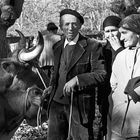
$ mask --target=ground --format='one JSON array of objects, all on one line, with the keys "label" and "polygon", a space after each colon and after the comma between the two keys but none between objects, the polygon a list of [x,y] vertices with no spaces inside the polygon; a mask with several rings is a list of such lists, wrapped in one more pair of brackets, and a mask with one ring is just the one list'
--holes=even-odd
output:
[{"label": "ground", "polygon": [[[24,120],[20,126],[11,140],[47,140],[47,129],[48,127],[47,122],[44,122],[42,125],[42,130],[41,130],[37,127],[33,127],[28,125],[25,120]],[[95,139],[93,140],[101,140],[100,134],[101,135],[100,129],[102,125],[101,119],[101,115],[99,111],[99,107],[96,103],[95,119],[93,124],[93,128]]]},{"label": "ground", "polygon": [[44,122],[42,125],[42,131],[40,127],[39,128],[37,127],[33,127],[28,125],[25,120],[24,120],[20,126],[11,140],[46,140],[47,136],[47,129],[48,127],[47,122]]}]

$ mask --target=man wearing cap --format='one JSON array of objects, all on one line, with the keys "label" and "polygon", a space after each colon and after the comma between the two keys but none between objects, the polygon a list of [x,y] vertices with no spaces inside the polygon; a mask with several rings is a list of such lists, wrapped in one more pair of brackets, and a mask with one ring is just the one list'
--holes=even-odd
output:
[{"label": "man wearing cap", "polygon": [[[104,84],[98,86],[98,102],[100,107],[100,111],[102,115],[102,119],[103,127],[102,125],[103,135],[106,135],[107,133],[107,116],[109,107],[108,97],[111,92],[110,82],[110,78],[112,69],[112,64],[117,54],[124,49],[122,40],[121,42],[120,40],[119,25],[120,21],[121,23],[121,18],[117,16],[111,15],[112,16],[108,16],[104,19],[103,23],[104,39],[106,40],[106,44],[104,45],[103,46],[103,52],[105,60],[106,66],[107,76],[106,80]],[[111,102],[110,103],[110,110],[111,108]],[[110,102],[111,100],[111,99],[109,100]]]},{"label": "man wearing cap", "polygon": [[140,139],[140,104],[139,95],[140,95],[138,86],[139,86],[138,82],[140,81],[135,77],[140,77],[140,15],[138,14],[132,14],[121,21],[119,30],[121,34],[120,41],[124,41],[124,45],[125,49],[119,53],[116,57],[112,67],[112,72],[110,81],[112,89],[113,93],[112,91],[113,108],[111,116],[111,140],[136,140]]},{"label": "man wearing cap", "polygon": [[[79,31],[84,23],[84,19],[77,11],[70,9],[65,9],[60,12],[60,27],[64,34],[63,38],[53,46],[54,50],[54,73],[51,85],[53,89],[50,95],[49,115],[48,132],[48,140],[65,140],[70,137],[74,140],[94,140],[93,127],[93,123],[95,107],[95,87],[103,82],[105,78],[106,72],[104,66],[104,62],[102,54],[102,48],[100,44],[94,40],[89,39],[80,34]],[[72,110],[70,114],[70,108],[72,104]],[[69,118],[71,115],[71,124]],[[73,98],[71,98],[73,94]]]}]

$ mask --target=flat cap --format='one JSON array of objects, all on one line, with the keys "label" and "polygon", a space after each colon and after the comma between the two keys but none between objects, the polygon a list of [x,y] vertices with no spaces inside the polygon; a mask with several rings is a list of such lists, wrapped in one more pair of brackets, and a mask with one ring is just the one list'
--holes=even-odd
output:
[{"label": "flat cap", "polygon": [[66,14],[70,14],[73,15],[79,19],[82,24],[84,24],[84,20],[83,16],[79,15],[81,14],[75,10],[69,9],[65,9],[60,12],[60,17],[61,17]]},{"label": "flat cap", "polygon": [[119,28],[119,25],[121,21],[121,20],[122,19],[117,16],[112,15],[107,17],[106,17],[104,21],[103,22],[103,29],[108,26],[114,26],[118,28]]}]

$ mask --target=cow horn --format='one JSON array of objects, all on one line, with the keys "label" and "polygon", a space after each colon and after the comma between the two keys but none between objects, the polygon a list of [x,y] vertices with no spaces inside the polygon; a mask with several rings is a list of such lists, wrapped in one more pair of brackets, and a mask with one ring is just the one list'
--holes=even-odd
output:
[{"label": "cow horn", "polygon": [[20,36],[19,45],[20,48],[25,48],[26,46],[26,39],[22,32],[18,31],[20,30],[15,30],[19,35]]},{"label": "cow horn", "polygon": [[29,49],[22,49],[19,53],[19,60],[22,62],[30,61],[34,59],[38,56],[39,56],[43,49],[44,45],[44,40],[42,35],[41,32],[38,32],[38,34],[37,38],[34,38],[36,39],[32,42],[36,41],[35,42],[34,46]]}]

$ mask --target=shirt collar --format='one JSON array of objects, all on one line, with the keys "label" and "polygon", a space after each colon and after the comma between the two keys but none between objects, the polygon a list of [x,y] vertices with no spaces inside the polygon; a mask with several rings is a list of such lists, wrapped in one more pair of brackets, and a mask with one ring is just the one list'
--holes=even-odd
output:
[{"label": "shirt collar", "polygon": [[75,38],[73,38],[75,39],[69,42],[67,41],[69,40],[65,39],[64,45],[64,49],[67,44],[71,45],[75,45],[77,42],[79,38],[79,32]]}]

